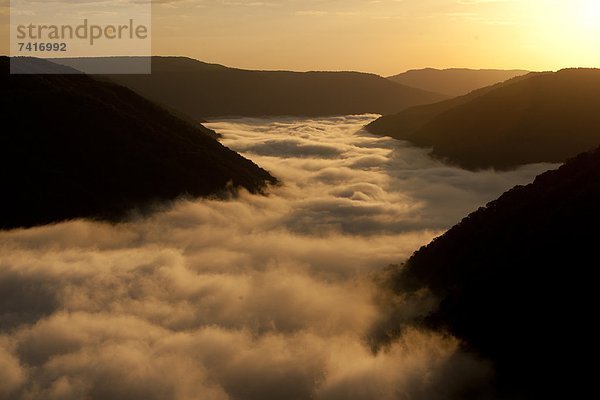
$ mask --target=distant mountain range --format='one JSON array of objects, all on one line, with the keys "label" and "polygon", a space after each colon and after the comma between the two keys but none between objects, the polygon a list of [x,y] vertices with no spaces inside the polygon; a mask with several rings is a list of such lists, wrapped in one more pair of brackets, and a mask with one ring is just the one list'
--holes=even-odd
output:
[{"label": "distant mountain range", "polygon": [[432,155],[470,169],[491,168],[506,169],[529,163],[546,162],[563,162],[581,152],[594,148],[600,144],[600,114],[597,109],[600,102],[600,69],[568,69],[553,73],[533,73],[490,87],[478,90],[468,95],[435,104],[408,109],[395,115],[383,117],[366,127],[370,132],[407,140],[419,146],[432,148]]},{"label": "distant mountain range", "polygon": [[419,106],[411,107],[398,113],[381,117],[369,124],[366,128],[372,133],[390,136],[403,140],[412,140],[417,134],[422,129],[432,120],[442,114],[454,108],[465,104],[476,99],[481,96],[501,87],[529,77],[527,76],[517,77],[507,81],[473,91],[469,94],[434,103]]},{"label": "distant mountain range", "polygon": [[499,387],[503,394],[502,399],[579,398],[595,386],[595,372],[587,368],[584,361],[594,356],[597,337],[594,325],[598,289],[595,275],[598,264],[598,228],[600,224],[600,154],[599,150],[577,156],[557,170],[542,174],[530,185],[513,189],[469,216],[442,236],[414,254],[394,278],[397,289],[402,292],[426,287],[440,300],[439,307],[425,320],[429,326],[448,331],[466,343],[467,348],[495,362]]},{"label": "distant mountain range", "polygon": [[[394,113],[411,106],[439,101],[448,97],[443,95],[409,87],[373,74],[350,72],[318,72],[254,71],[237,69],[181,57],[152,57],[152,75],[111,75],[110,78],[149,99],[198,120],[206,117],[241,116],[251,117],[292,115],[297,116],[319,116],[373,113],[386,114]],[[83,71],[96,70],[103,64],[113,69],[121,64],[126,67],[131,58],[113,58],[62,59],[54,61]]]},{"label": "distant mountain range", "polygon": [[[0,229],[26,227],[82,217],[115,220],[123,219],[133,209],[144,211],[161,202],[175,199],[181,196],[208,196],[224,194],[235,188],[245,188],[252,192],[259,192],[268,184],[276,181],[269,173],[214,140],[214,132],[181,119],[124,87],[84,75],[8,75],[9,58],[0,57],[3,93],[1,102],[5,127],[0,148],[0,168],[2,179],[2,195],[0,199]],[[33,72],[50,67],[43,60],[21,59],[22,67]]]},{"label": "distant mountain range", "polygon": [[412,70],[387,78],[398,83],[428,91],[434,91],[452,97],[464,95],[474,90],[502,82],[517,76],[525,75],[529,71],[522,70],[466,69],[452,68],[454,69],[439,69],[428,68],[422,69]]}]

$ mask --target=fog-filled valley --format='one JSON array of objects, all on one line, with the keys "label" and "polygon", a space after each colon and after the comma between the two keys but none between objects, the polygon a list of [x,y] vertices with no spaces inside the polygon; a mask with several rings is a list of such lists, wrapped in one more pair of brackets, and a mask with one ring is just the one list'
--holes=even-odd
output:
[{"label": "fog-filled valley", "polygon": [[0,41],[0,106],[4,120],[0,146],[0,400],[523,400],[588,398],[595,390],[596,276],[600,194],[600,0],[391,0],[379,1],[132,0],[72,1],[6,0],[0,3],[4,41]]},{"label": "fog-filled valley", "polygon": [[[556,166],[551,164],[528,165],[511,171],[467,171],[429,158],[428,151],[391,138],[372,136],[361,129],[378,115],[321,118],[223,119],[205,125],[222,135],[221,142],[271,173],[281,182],[269,188],[266,196],[242,191],[225,201],[215,199],[181,200],[152,215],[133,216],[125,223],[115,224],[78,220],[34,228],[0,232],[0,399],[264,399],[423,399],[486,398],[492,373],[489,363],[461,351],[458,339],[409,323],[432,306],[426,293],[407,295],[385,291],[381,285],[390,264],[398,264],[467,215],[514,186],[529,183],[538,174]],[[409,327],[389,338],[391,323],[407,322]]]}]

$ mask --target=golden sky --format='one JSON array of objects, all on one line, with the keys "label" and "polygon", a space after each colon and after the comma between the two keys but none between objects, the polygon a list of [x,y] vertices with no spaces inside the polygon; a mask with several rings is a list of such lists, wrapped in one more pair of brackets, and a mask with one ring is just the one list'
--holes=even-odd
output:
[{"label": "golden sky", "polygon": [[153,10],[153,53],[160,55],[183,55],[210,62],[251,69],[332,70],[357,70],[389,75],[413,68],[430,67],[519,68],[534,70],[552,70],[570,66],[600,66],[600,0],[256,0],[155,0]]}]

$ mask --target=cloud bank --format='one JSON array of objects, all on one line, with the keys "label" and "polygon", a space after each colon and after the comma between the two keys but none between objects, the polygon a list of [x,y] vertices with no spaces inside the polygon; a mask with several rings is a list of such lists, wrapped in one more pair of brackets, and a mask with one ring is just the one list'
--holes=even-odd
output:
[{"label": "cloud bank", "polygon": [[375,327],[385,326],[392,303],[396,318],[410,320],[424,304],[382,291],[374,279],[390,264],[399,262],[471,211],[515,184],[525,183],[550,165],[531,166],[512,172],[467,172],[430,160],[424,151],[390,139],[373,137],[359,130],[374,115],[318,119],[230,120],[208,124],[225,136],[222,142],[267,168],[285,183],[264,197],[243,193],[231,201],[183,200],[153,216],[118,225],[78,221],[32,229],[0,232],[0,399],[243,399],[451,399],[468,393],[470,397],[485,396],[490,371],[487,364],[462,353],[455,338],[410,327],[392,344],[374,353],[369,338]]}]

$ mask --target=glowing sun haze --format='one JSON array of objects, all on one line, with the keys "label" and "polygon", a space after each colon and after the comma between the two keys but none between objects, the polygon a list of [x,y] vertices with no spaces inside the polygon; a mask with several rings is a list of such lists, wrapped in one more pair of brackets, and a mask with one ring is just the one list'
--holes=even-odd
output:
[{"label": "glowing sun haze", "polygon": [[330,70],[359,70],[388,75],[412,68],[431,67],[522,68],[533,70],[551,70],[573,66],[600,66],[600,2],[596,0],[285,0],[276,1],[235,0],[166,0],[157,2],[154,8],[154,54],[185,55],[203,60],[252,69]]},{"label": "glowing sun haze", "polygon": [[[389,75],[413,68],[431,67],[512,68],[535,70],[553,70],[572,66],[600,67],[600,1],[596,0],[263,0],[153,0],[153,53],[157,55],[184,55],[204,61],[251,69],[324,70],[357,70]],[[0,0],[0,15],[3,19],[0,35],[0,52],[8,54],[9,0]],[[110,2],[123,0],[105,0],[107,7]]]}]

